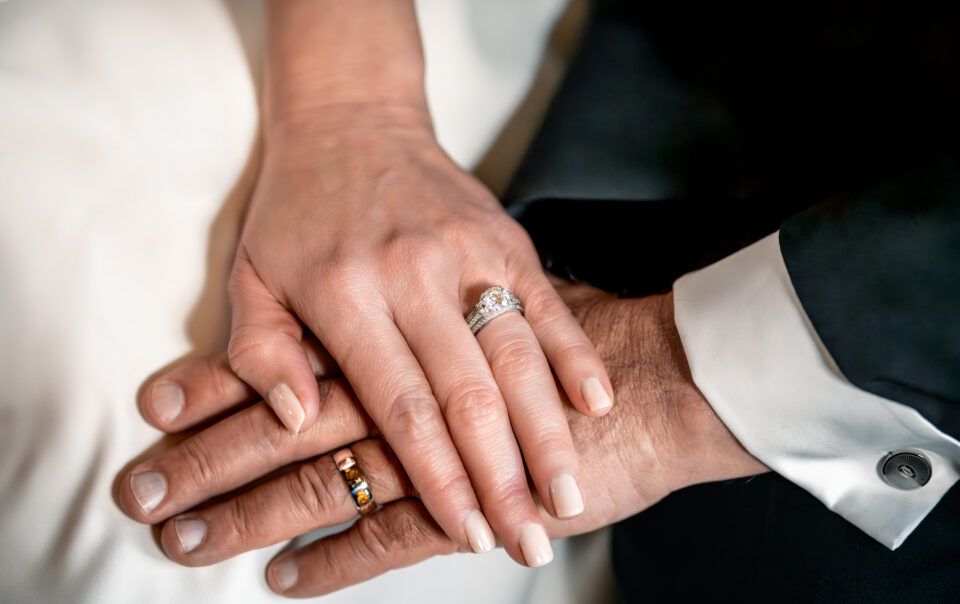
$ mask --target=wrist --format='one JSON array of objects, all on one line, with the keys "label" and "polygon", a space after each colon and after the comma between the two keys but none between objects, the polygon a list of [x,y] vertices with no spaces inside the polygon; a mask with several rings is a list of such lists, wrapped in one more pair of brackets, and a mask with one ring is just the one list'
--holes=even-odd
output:
[{"label": "wrist", "polygon": [[345,103],[331,103],[297,111],[288,112],[265,124],[264,133],[265,149],[267,153],[279,148],[305,149],[310,148],[336,149],[338,142],[351,142],[381,144],[387,140],[404,140],[412,144],[437,144],[427,108],[413,104],[358,102]]},{"label": "wrist", "polygon": [[647,406],[646,425],[658,457],[663,467],[664,487],[671,492],[696,484],[748,476],[766,472],[768,468],[748,452],[724,425],[693,381],[674,319],[672,292],[658,297],[652,312],[646,314],[641,333],[649,334],[645,341],[641,359],[660,358],[658,370],[654,374],[655,403]]},{"label": "wrist", "polygon": [[424,81],[424,62],[413,2],[409,0],[370,0],[362,3],[333,0],[290,0],[282,2],[269,2],[265,4],[267,28],[264,97],[264,125],[268,132],[275,124],[323,120],[338,107],[410,107],[427,114]]}]

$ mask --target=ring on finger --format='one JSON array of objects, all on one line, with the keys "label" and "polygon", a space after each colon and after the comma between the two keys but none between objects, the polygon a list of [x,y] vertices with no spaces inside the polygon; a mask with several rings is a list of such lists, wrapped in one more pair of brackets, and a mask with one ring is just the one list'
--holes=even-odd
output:
[{"label": "ring on finger", "polygon": [[490,321],[503,313],[513,311],[523,314],[523,306],[517,297],[508,289],[501,286],[494,286],[484,291],[481,295],[479,301],[475,304],[474,308],[466,318],[467,323],[474,336]]},{"label": "ring on finger", "polygon": [[343,448],[332,455],[333,459],[358,510],[361,515],[367,515],[375,511],[377,507],[362,470],[356,460],[350,448]]}]

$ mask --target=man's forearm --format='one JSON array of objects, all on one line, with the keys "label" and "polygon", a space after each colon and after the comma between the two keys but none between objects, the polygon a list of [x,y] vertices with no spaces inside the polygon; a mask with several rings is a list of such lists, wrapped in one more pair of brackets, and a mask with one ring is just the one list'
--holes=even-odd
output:
[{"label": "man's forearm", "polygon": [[303,123],[338,113],[338,107],[374,106],[418,120],[428,121],[423,81],[425,67],[413,0],[265,0],[267,39],[265,86],[265,124],[267,132],[288,122]]}]

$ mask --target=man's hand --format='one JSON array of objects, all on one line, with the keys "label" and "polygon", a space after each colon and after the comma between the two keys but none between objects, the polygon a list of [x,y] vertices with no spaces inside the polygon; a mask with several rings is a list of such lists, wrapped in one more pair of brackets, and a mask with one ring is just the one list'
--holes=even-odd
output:
[{"label": "man's hand", "polygon": [[[120,500],[125,512],[138,521],[163,524],[160,541],[169,558],[190,566],[211,564],[243,552],[286,540],[319,527],[342,524],[356,515],[355,506],[328,452],[350,445],[381,508],[345,531],[276,557],[267,570],[268,583],[281,595],[303,597],[331,592],[390,570],[459,549],[431,519],[389,447],[377,436],[344,380],[320,380],[321,410],[318,424],[298,435],[286,430],[263,402],[239,411],[130,470],[121,483]],[[575,519],[557,520],[541,509],[541,515],[553,538],[590,531],[641,511],[674,490],[692,484],[760,473],[767,469],[745,451],[721,423],[692,382],[673,321],[671,294],[623,301],[586,287],[565,285],[558,288],[595,343],[610,373],[620,403],[604,418],[587,418],[568,406],[567,416],[584,471],[583,487],[591,504]],[[199,361],[178,371],[191,416],[200,422],[237,404],[248,392],[222,362]],[[295,462],[295,468],[233,497],[195,510],[197,505]],[[156,485],[156,506],[146,515],[130,487],[132,478]]]}]

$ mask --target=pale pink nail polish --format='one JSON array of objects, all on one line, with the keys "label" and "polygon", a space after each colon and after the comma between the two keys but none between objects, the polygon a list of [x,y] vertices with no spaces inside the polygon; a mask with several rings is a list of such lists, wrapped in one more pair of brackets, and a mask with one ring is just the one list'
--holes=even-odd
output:
[{"label": "pale pink nail polish", "polygon": [[612,401],[598,378],[592,376],[583,380],[580,387],[581,394],[589,410],[594,413],[600,413],[605,411],[612,407]]},{"label": "pale pink nail polish", "polygon": [[551,544],[542,525],[534,523],[529,523],[521,530],[520,545],[521,551],[528,566],[535,567],[544,566],[553,560],[553,553]]},{"label": "pale pink nail polish", "polygon": [[179,416],[184,406],[184,393],[181,387],[176,384],[169,382],[163,382],[154,385],[151,392],[150,403],[153,411],[158,418],[165,422],[171,422]]},{"label": "pale pink nail polish", "polygon": [[475,510],[469,513],[464,523],[464,528],[469,544],[475,553],[485,553],[493,550],[495,546],[495,540],[492,531],[483,514],[479,510]]},{"label": "pale pink nail polish", "polygon": [[568,518],[576,516],[584,511],[584,503],[582,494],[573,475],[569,473],[564,473],[556,476],[551,480],[549,487],[550,494],[553,505],[558,518]]},{"label": "pale pink nail polish", "polygon": [[305,411],[299,400],[290,387],[285,383],[280,383],[267,394],[267,401],[277,414],[279,418],[290,431],[298,433],[301,426],[305,418]]}]

